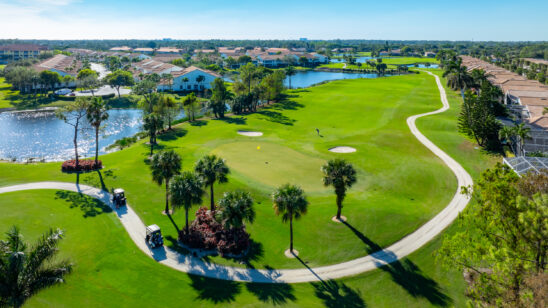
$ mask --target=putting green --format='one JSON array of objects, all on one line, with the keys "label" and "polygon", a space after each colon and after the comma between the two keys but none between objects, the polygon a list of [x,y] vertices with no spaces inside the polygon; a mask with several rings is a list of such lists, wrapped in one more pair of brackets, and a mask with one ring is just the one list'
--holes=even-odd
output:
[{"label": "putting green", "polygon": [[258,182],[265,185],[269,189],[273,190],[276,187],[289,182],[295,183],[299,183],[305,191],[319,191],[326,190],[322,183],[322,174],[320,168],[326,161],[318,158],[303,154],[290,148],[277,144],[267,142],[256,141],[252,142],[238,142],[223,144],[212,151],[225,159],[228,165],[235,174],[241,176],[245,181],[256,184]]}]

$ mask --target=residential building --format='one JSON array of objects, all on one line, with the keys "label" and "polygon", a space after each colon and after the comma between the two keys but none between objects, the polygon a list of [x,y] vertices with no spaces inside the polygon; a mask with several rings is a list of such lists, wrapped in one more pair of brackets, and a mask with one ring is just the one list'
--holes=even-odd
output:
[{"label": "residential building", "polygon": [[193,66],[176,71],[172,71],[171,74],[173,76],[172,80],[164,80],[158,85],[158,90],[163,91],[167,90],[176,91],[202,91],[205,89],[211,89],[211,83],[217,78],[221,77],[220,75],[212,71],[211,71]]},{"label": "residential building", "polygon": [[182,50],[174,47],[160,47],[162,48],[158,48],[156,51],[157,54],[179,54],[183,51]]},{"label": "residential building", "polygon": [[180,67],[169,63],[166,63],[149,59],[150,60],[145,60],[131,64],[134,72],[134,77],[136,73],[137,75],[142,74],[146,75],[147,74],[151,74],[155,73],[159,75],[173,73],[171,72],[180,71],[184,69]]},{"label": "residential building", "polygon": [[133,49],[127,46],[122,46],[120,47],[116,47],[110,48],[110,51],[125,52],[131,52],[132,50]]},{"label": "residential building", "polygon": [[6,64],[10,62],[31,58],[39,57],[38,56],[49,49],[45,46],[33,44],[10,44],[8,45],[0,45],[0,64]]},{"label": "residential building", "polygon": [[436,53],[431,51],[428,51],[424,53],[424,57],[434,58],[436,57]]},{"label": "residential building", "polygon": [[526,140],[525,139],[523,151],[520,149],[515,150],[518,154],[539,151],[548,153],[548,115],[544,115],[544,110],[548,105],[548,86],[542,84],[534,80],[529,80],[522,76],[490,63],[468,56],[461,56],[462,64],[470,71],[474,69],[483,69],[488,76],[487,80],[502,90],[504,96],[502,101],[511,113],[515,121],[525,123],[531,130],[531,138]]},{"label": "residential building", "polygon": [[79,71],[82,67],[82,62],[73,56],[67,56],[62,54],[58,54],[33,66],[39,72],[47,70],[51,71],[56,72],[63,77],[69,75],[76,77]]},{"label": "residential building", "polygon": [[137,53],[146,54],[150,54],[154,53],[154,49],[152,48],[145,47],[143,48],[137,48],[133,49],[133,52]]}]

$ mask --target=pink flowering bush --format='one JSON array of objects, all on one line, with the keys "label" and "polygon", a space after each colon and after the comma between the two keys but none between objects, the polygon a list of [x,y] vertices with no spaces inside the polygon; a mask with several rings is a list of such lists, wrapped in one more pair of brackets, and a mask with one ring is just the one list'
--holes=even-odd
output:
[{"label": "pink flowering bush", "polygon": [[215,219],[211,213],[207,208],[203,207],[196,212],[196,218],[190,226],[188,236],[183,229],[178,236],[180,241],[192,248],[198,248],[208,250],[217,250],[220,255],[238,255],[246,251],[249,245],[249,236],[244,227],[227,230],[219,223]]},{"label": "pink flowering bush", "polygon": [[65,172],[91,171],[97,170],[102,168],[102,162],[100,161],[99,160],[97,164],[95,164],[95,160],[79,160],[79,165],[77,170],[76,166],[76,160],[68,160],[62,163],[62,171]]}]

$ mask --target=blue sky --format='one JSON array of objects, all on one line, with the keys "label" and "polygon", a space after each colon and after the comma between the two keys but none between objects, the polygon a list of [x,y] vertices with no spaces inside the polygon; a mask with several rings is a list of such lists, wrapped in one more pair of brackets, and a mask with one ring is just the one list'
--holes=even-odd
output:
[{"label": "blue sky", "polygon": [[354,1],[343,0],[331,1],[318,0],[314,1],[282,0],[271,1],[169,0],[158,1],[117,0],[0,0],[0,38],[44,39],[151,39],[168,37],[175,39],[293,39],[304,37],[311,39],[338,39],[439,40],[495,40],[500,41],[533,40],[548,40],[548,0],[508,0],[414,1],[372,1],[368,0]]}]

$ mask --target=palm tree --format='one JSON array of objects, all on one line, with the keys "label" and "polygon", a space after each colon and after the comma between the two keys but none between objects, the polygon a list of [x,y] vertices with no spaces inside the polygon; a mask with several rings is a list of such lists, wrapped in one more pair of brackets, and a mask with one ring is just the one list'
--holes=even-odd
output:
[{"label": "palm tree", "polygon": [[63,233],[60,229],[55,230],[51,229],[42,236],[35,245],[29,249],[27,244],[23,241],[23,237],[17,227],[12,226],[7,233],[7,241],[0,241],[0,307],[6,306],[21,307],[28,298],[40,290],[56,284],[64,282],[64,276],[72,271],[72,264],[67,260],[63,260],[58,262],[54,262],[58,250],[57,245],[63,237]]},{"label": "palm tree", "polygon": [[514,127],[515,132],[515,136],[519,137],[519,142],[520,148],[519,152],[522,156],[524,153],[524,149],[523,151],[525,139],[531,138],[530,132],[530,128],[525,126],[525,123],[520,123]]},{"label": "palm tree", "polygon": [[219,209],[216,213],[216,216],[226,229],[235,228],[240,228],[244,225],[244,221],[251,223],[253,223],[255,216],[255,212],[253,208],[253,200],[250,193],[237,190],[230,192],[226,192],[223,197],[219,202]]},{"label": "palm tree", "polygon": [[293,88],[291,86],[291,76],[295,75],[297,71],[295,69],[293,66],[289,66],[285,69],[285,73],[287,77],[288,75],[289,89]]},{"label": "palm tree", "polygon": [[173,149],[168,151],[162,151],[154,155],[152,159],[150,167],[152,171],[152,178],[158,185],[162,185],[165,181],[165,211],[166,215],[169,215],[169,182],[172,177],[176,175],[180,174],[181,164],[181,158]]},{"label": "palm tree", "polygon": [[201,83],[205,80],[205,76],[201,75],[199,75],[196,79],[196,80],[200,86],[200,88],[199,86],[200,90],[202,90],[201,87]]},{"label": "palm tree", "polygon": [[473,85],[474,82],[468,73],[466,67],[461,65],[463,59],[459,58],[455,61],[451,61],[444,67],[444,71],[443,76],[447,78],[447,85],[454,90],[463,89]]},{"label": "palm tree", "polygon": [[197,98],[193,91],[192,93],[188,94],[183,100],[183,106],[185,107],[189,121],[191,121],[195,120],[195,110],[197,99]]},{"label": "palm tree", "polygon": [[194,173],[187,171],[179,175],[174,176],[170,184],[169,188],[172,206],[175,209],[182,206],[185,210],[185,227],[186,235],[189,234],[188,212],[193,205],[198,205],[202,203],[202,197],[204,193],[203,184],[200,178]]},{"label": "palm tree", "polygon": [[290,252],[293,252],[293,219],[297,220],[307,212],[308,202],[303,190],[298,186],[289,184],[285,184],[278,188],[272,195],[273,205],[276,215],[282,215],[282,221],[285,222],[289,221],[290,227]]},{"label": "palm tree", "polygon": [[506,140],[506,141],[512,148],[513,139],[516,135],[516,131],[514,127],[512,127],[504,125],[499,131],[499,138],[501,141]]},{"label": "palm tree", "polygon": [[345,197],[347,188],[349,188],[357,181],[356,176],[356,171],[353,166],[349,163],[342,159],[334,159],[327,162],[321,169],[324,174],[323,180],[324,186],[333,186],[335,191],[336,197],[337,212],[336,219],[341,220],[342,203]]},{"label": "palm tree", "polygon": [[201,178],[205,185],[210,187],[210,208],[212,212],[215,211],[214,196],[214,190],[213,186],[215,182],[224,183],[228,181],[227,175],[228,175],[230,171],[224,160],[214,155],[207,155],[198,161],[195,166],[195,171]]},{"label": "palm tree", "polygon": [[96,167],[98,163],[98,158],[99,142],[98,144],[99,136],[99,131],[101,127],[102,122],[107,120],[109,116],[108,111],[108,106],[104,100],[100,97],[94,97],[93,99],[87,107],[86,116],[89,123],[94,127],[95,131],[95,143],[96,147],[95,160]]}]

